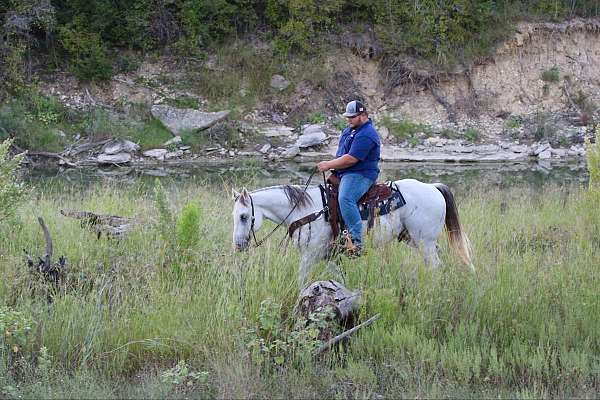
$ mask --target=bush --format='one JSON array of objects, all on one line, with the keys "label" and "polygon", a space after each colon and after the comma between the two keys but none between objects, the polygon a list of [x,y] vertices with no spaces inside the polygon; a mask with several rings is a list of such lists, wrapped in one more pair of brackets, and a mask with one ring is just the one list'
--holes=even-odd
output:
[{"label": "bush", "polygon": [[600,193],[600,128],[600,124],[596,126],[595,135],[595,143],[593,144],[586,138],[585,142],[587,162],[587,166],[589,174],[589,187],[590,191],[596,191]]},{"label": "bush", "polygon": [[112,75],[112,66],[110,61],[104,44],[101,39],[100,35],[96,32],[86,30],[80,20],[75,20],[73,23],[63,26],[59,30],[59,35],[60,41],[63,47],[69,55],[69,66],[73,74],[83,81],[102,81],[110,79]]},{"label": "bush", "polygon": [[191,250],[198,244],[200,237],[200,211],[198,206],[193,203],[189,203],[184,208],[178,219],[176,230],[177,243],[180,250],[187,251]]},{"label": "bush", "polygon": [[[12,158],[8,153],[13,140],[6,140],[0,144],[0,221],[4,220],[12,215],[19,204],[25,193],[25,188],[23,184],[18,181],[15,175],[24,155],[18,155]],[[4,332],[2,329],[0,332]]]},{"label": "bush", "polygon": [[551,69],[545,70],[542,74],[541,79],[546,82],[558,82],[560,78],[560,73],[558,68],[556,67],[552,67]]},{"label": "bush", "polygon": [[470,127],[472,128],[467,128],[464,133],[464,138],[469,141],[474,142],[480,139],[480,134],[478,130],[474,128]]}]

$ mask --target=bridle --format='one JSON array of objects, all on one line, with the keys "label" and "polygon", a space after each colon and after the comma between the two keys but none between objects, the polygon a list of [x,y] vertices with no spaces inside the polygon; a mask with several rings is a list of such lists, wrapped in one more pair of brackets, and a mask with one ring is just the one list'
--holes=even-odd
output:
[{"label": "bridle", "polygon": [[[258,247],[261,245],[281,227],[296,208],[301,201],[300,197],[297,202],[279,224],[277,224],[273,230],[263,238],[261,240],[257,240],[254,228],[255,222],[255,213],[253,201],[252,197],[249,192],[248,195],[250,197],[251,211],[251,219],[250,232],[253,238],[255,243],[254,247]],[[309,177],[305,184],[302,194],[306,193],[306,191],[311,181],[317,170],[314,170]],[[249,233],[248,241],[250,241],[250,235]]]}]

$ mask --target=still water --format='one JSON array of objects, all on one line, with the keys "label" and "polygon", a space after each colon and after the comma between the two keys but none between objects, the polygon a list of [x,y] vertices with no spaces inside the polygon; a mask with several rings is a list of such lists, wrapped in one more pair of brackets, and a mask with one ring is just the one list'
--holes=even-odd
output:
[{"label": "still water", "polygon": [[[73,191],[85,191],[99,184],[119,184],[152,187],[158,178],[166,187],[173,183],[179,186],[196,185],[222,190],[226,187],[240,187],[245,186],[250,189],[279,184],[304,184],[313,170],[315,164],[266,164],[256,161],[250,162],[160,166],[151,168],[139,168],[125,167],[105,169],[35,169],[27,171],[25,178],[28,183],[47,192],[59,192],[67,186]],[[584,163],[557,164],[519,163],[469,163],[465,164],[453,163],[381,163],[380,181],[407,178],[413,178],[428,182],[444,182],[457,194],[467,194],[473,190],[521,188],[537,191],[547,187],[562,187],[571,188],[587,184],[588,174]],[[322,176],[318,174],[313,177],[312,183],[316,184],[322,181]]]}]

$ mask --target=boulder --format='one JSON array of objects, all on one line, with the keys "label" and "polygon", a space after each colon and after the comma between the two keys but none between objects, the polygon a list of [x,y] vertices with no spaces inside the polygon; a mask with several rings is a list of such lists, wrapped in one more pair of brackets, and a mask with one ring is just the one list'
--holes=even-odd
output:
[{"label": "boulder", "polygon": [[134,153],[140,149],[139,145],[130,141],[122,139],[116,139],[112,140],[104,145],[101,150],[103,154],[109,155],[113,155],[124,152],[127,153]]},{"label": "boulder", "polygon": [[193,109],[180,109],[165,105],[154,105],[151,109],[152,115],[159,120],[176,136],[186,130],[201,130],[206,129],[221,121],[227,117],[231,111],[227,110],[216,112],[205,112]]},{"label": "boulder", "polygon": [[298,146],[294,145],[284,151],[281,155],[282,158],[287,159],[291,159],[298,155],[300,153],[300,149]]},{"label": "boulder", "polygon": [[101,164],[118,164],[129,163],[132,159],[131,153],[126,152],[123,152],[115,154],[100,154],[97,159],[97,162]]},{"label": "boulder", "polygon": [[259,128],[259,133],[267,137],[288,137],[293,135],[294,128],[285,126],[267,126]]},{"label": "boulder", "polygon": [[165,146],[168,146],[172,144],[178,145],[182,143],[182,139],[181,136],[176,136],[164,143]]},{"label": "boulder", "polygon": [[271,148],[271,145],[267,143],[260,148],[259,152],[263,154],[267,153]]},{"label": "boulder", "polygon": [[551,158],[552,154],[550,150],[544,150],[537,155],[539,159],[543,160]]},{"label": "boulder", "polygon": [[326,140],[328,136],[323,132],[323,127],[320,125],[307,125],[304,126],[302,135],[299,136],[296,142],[296,146],[300,148],[305,148],[322,144]]},{"label": "boulder", "polygon": [[169,152],[165,149],[152,149],[146,151],[142,153],[144,157],[149,157],[159,159],[164,159],[164,156]]},{"label": "boulder", "polygon": [[183,150],[178,150],[171,152],[167,152],[164,156],[164,158],[165,160],[182,157],[184,153]]},{"label": "boulder", "polygon": [[274,89],[280,91],[286,90],[285,89],[290,86],[290,82],[286,80],[283,76],[276,74],[277,75],[273,75],[270,82],[270,86]]}]

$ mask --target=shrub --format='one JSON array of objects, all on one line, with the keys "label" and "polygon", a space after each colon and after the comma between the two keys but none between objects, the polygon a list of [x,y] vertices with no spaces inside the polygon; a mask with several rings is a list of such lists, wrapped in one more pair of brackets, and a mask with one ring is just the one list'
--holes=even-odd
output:
[{"label": "shrub", "polygon": [[0,350],[3,354],[2,361],[8,361],[8,369],[15,368],[14,361],[23,357],[31,357],[29,346],[31,344],[30,337],[33,330],[34,324],[32,319],[21,312],[17,311],[5,306],[0,306],[0,333]]},{"label": "shrub", "polygon": [[200,209],[195,203],[189,203],[184,208],[177,222],[176,232],[177,242],[179,249],[186,251],[193,249],[198,244],[200,237]]},{"label": "shrub", "polygon": [[25,188],[23,183],[18,182],[15,175],[24,155],[18,155],[12,158],[8,153],[13,140],[6,140],[0,144],[0,221],[4,220],[12,215],[19,204],[25,193]]},{"label": "shrub", "polygon": [[546,82],[558,82],[560,78],[560,73],[558,68],[557,67],[553,67],[549,69],[542,72],[541,79]]},{"label": "shrub", "polygon": [[464,138],[469,141],[474,142],[480,139],[480,133],[477,129],[470,127],[471,128],[467,128],[464,133]]},{"label": "shrub", "polygon": [[429,126],[422,124],[413,122],[409,120],[395,120],[389,117],[384,117],[383,125],[386,126],[395,137],[401,140],[409,140],[415,137],[418,133],[424,133],[427,135],[431,133]]},{"label": "shrub", "polygon": [[589,174],[589,189],[592,191],[596,191],[600,193],[600,128],[600,124],[596,126],[595,133],[595,142],[593,145],[587,137],[585,140],[586,153],[587,161],[587,166]]},{"label": "shrub", "polygon": [[102,81],[110,79],[112,75],[112,66],[107,53],[105,46],[97,32],[89,31],[84,28],[83,22],[79,20],[75,21],[67,25],[60,27],[59,32],[60,41],[63,47],[69,56],[69,65],[72,73],[83,81]]}]

